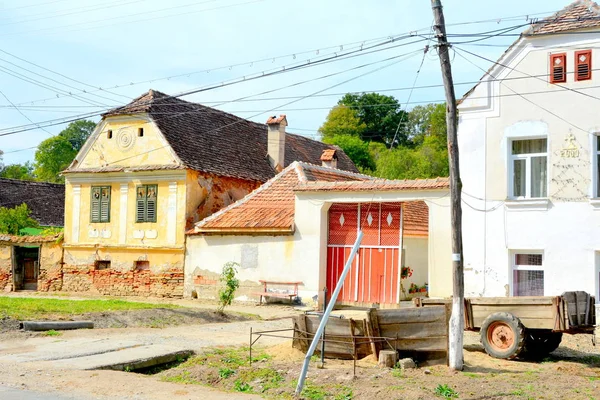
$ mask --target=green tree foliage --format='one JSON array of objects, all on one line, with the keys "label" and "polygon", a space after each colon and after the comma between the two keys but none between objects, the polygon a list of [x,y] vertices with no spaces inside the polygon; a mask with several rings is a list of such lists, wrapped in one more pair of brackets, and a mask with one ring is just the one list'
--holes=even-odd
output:
[{"label": "green tree foliage", "polygon": [[39,145],[35,155],[35,166],[34,173],[37,180],[52,182],[63,182],[65,179],[58,174],[68,167],[92,132],[95,126],[94,122],[86,120],[71,122],[67,127],[56,136],[45,140]]},{"label": "green tree foliage", "polygon": [[30,181],[35,179],[33,173],[34,167],[32,163],[29,161],[23,164],[15,164],[7,165],[3,166],[0,170],[0,177],[5,178],[15,179],[22,180],[26,180]]},{"label": "green tree foliage", "polygon": [[360,139],[367,127],[365,123],[360,120],[355,110],[343,105],[338,105],[330,111],[325,122],[318,131],[322,136],[324,141],[341,135],[346,136],[354,136]]},{"label": "green tree foliage", "polygon": [[[323,141],[341,147],[362,172],[389,179],[410,179],[448,176],[448,164],[445,104],[431,104],[414,107],[408,114],[402,111],[397,100],[390,96],[385,96],[374,93],[358,95],[346,94],[331,111],[319,131],[323,136]],[[392,138],[400,126],[396,140],[391,147]],[[370,107],[373,105],[384,105],[384,107]]]},{"label": "green tree foliage", "polygon": [[35,175],[38,180],[50,182],[63,182],[64,178],[59,175],[61,171],[67,168],[73,160],[77,153],[68,140],[61,136],[56,136],[45,140],[39,145],[35,155]]},{"label": "green tree foliage", "polygon": [[[408,121],[408,116],[406,112],[402,110],[399,101],[391,96],[382,95],[377,93],[366,93],[362,94],[346,94],[338,103],[354,110],[360,122],[367,126],[360,134],[361,139],[368,141],[372,141],[384,143],[390,145],[395,135],[396,139],[394,146],[398,145],[403,146],[410,144],[406,128]],[[395,134],[399,126],[398,136]]]},{"label": "green tree foliage", "polygon": [[93,121],[85,120],[80,120],[70,123],[64,130],[59,133],[59,136],[63,137],[69,141],[73,148],[78,152],[82,147],[93,131],[96,125]]},{"label": "green tree foliage", "polygon": [[30,211],[25,203],[13,208],[0,207],[0,233],[15,235],[19,235],[20,230],[24,228],[36,228],[40,226],[35,220],[30,217]]},{"label": "green tree foliage", "polygon": [[374,159],[369,150],[369,144],[356,136],[346,135],[335,135],[337,136],[330,137],[324,140],[326,143],[335,145],[341,148],[362,172],[369,173],[375,170],[376,166]]}]

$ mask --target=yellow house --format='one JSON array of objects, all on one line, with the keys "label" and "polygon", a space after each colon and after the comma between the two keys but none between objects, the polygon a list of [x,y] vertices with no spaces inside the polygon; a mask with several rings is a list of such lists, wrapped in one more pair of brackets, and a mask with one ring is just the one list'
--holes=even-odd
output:
[{"label": "yellow house", "polygon": [[[62,291],[86,291],[114,295],[181,296],[183,292],[185,245],[185,232],[201,219],[238,200],[274,176],[280,170],[295,160],[318,164],[323,150],[333,147],[284,131],[287,124],[285,116],[269,118],[267,125],[249,121],[224,112],[151,90],[126,105],[106,113],[71,165],[63,172],[66,180],[64,260]],[[338,151],[338,168],[356,172],[356,167],[343,152]]]}]

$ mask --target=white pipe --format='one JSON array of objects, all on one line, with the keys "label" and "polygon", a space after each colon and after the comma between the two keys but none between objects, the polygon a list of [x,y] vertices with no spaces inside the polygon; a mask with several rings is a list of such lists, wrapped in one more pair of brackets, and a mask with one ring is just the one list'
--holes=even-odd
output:
[{"label": "white pipe", "polygon": [[298,397],[302,391],[306,377],[310,361],[318,343],[317,338],[321,337],[330,314],[334,307],[346,277],[350,269],[355,256],[360,246],[363,236],[362,230],[360,230],[355,243],[336,286],[336,287],[332,294],[326,309],[321,320],[318,328],[315,334],[305,357],[303,365],[295,392]]}]

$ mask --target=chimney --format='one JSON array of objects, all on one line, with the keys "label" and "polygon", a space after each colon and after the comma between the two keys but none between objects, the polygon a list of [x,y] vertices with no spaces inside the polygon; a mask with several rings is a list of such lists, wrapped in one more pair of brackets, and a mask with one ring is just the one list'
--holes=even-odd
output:
[{"label": "chimney", "polygon": [[321,156],[322,166],[330,168],[337,168],[337,158],[336,149],[328,149],[324,150]]},{"label": "chimney", "polygon": [[270,117],[267,121],[268,139],[268,155],[269,161],[275,170],[280,171],[285,167],[285,135],[286,137],[285,127],[288,125],[287,120],[285,115],[280,115],[279,117],[275,116]]}]

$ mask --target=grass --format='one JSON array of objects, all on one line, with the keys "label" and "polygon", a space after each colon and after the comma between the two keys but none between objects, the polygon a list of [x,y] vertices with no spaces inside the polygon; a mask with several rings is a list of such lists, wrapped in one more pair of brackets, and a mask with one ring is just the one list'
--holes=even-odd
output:
[{"label": "grass", "polygon": [[458,398],[458,393],[453,389],[446,384],[443,385],[439,384],[434,391],[436,395],[437,395],[444,398]]},{"label": "grass", "polygon": [[132,302],[121,300],[73,300],[38,298],[0,297],[0,316],[7,317],[18,320],[41,319],[53,316],[66,316],[96,312],[118,311],[163,308],[181,308],[180,306],[169,304],[157,304],[137,302]]},{"label": "grass", "polygon": [[44,334],[46,336],[51,336],[49,337],[55,336],[59,336],[63,333],[55,330],[47,330],[49,331],[45,331]]}]

